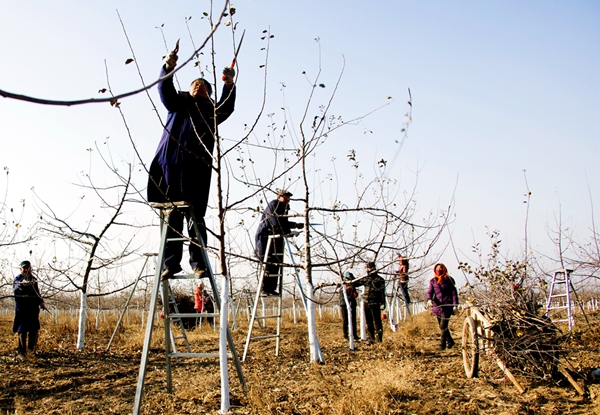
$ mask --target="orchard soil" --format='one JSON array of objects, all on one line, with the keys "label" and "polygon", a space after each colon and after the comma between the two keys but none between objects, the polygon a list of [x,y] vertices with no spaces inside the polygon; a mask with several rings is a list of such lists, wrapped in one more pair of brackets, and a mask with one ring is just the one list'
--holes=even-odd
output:
[{"label": "orchard soil", "polygon": [[[343,338],[340,320],[332,315],[318,319],[319,337],[325,361],[323,365],[309,362],[306,322],[284,322],[279,357],[274,356],[274,340],[253,342],[246,360],[242,365],[247,387],[246,393],[241,387],[233,365],[229,365],[231,414],[554,414],[600,414],[600,385],[587,378],[589,372],[600,365],[599,347],[600,315],[592,316],[590,329],[582,324],[570,341],[567,360],[579,382],[588,392],[582,398],[566,380],[536,381],[520,377],[519,381],[527,388],[523,395],[497,369],[482,357],[480,378],[468,379],[464,373],[460,345],[463,317],[452,318],[451,329],[457,343],[454,349],[439,351],[438,346],[438,329],[434,318],[425,313],[402,323],[395,333],[386,324],[383,342],[372,345],[358,341],[353,352]],[[85,350],[75,350],[76,320],[44,318],[37,356],[28,356],[23,362],[15,357],[16,337],[11,331],[12,315],[3,313],[0,318],[0,414],[132,414],[144,334],[139,324],[122,327],[110,350],[105,351],[116,321],[103,322],[97,330],[93,322],[88,325]],[[173,395],[166,394],[162,321],[158,320],[154,331],[142,408],[142,414],[189,414],[218,413],[220,406],[220,379],[218,362],[213,359],[173,359]],[[202,329],[188,332],[192,345],[203,344],[203,351],[216,348],[217,340],[213,329],[205,324]],[[247,329],[243,326],[233,332],[238,353],[241,357]]]}]

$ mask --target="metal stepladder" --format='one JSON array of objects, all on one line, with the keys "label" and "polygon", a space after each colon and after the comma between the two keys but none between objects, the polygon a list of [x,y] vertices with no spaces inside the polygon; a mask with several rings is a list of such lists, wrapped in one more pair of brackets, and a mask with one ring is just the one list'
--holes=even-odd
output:
[{"label": "metal stepladder", "polygon": [[[562,269],[554,272],[553,278],[550,286],[545,315],[553,320],[553,322],[567,322],[571,332],[575,323],[573,313],[571,302],[571,295],[573,294],[577,303],[580,307],[583,314],[589,325],[589,322],[587,316],[579,299],[571,280],[571,274],[574,270],[566,269]],[[567,311],[567,318],[563,319],[552,319],[550,314],[553,312],[560,312],[563,311]]]},{"label": "metal stepladder", "polygon": [[[254,299],[252,305],[252,311],[249,324],[247,337],[242,358],[242,363],[246,359],[249,348],[250,342],[254,340],[260,340],[273,338],[276,340],[275,349],[275,356],[278,356],[281,335],[282,309],[283,281],[283,266],[279,267],[280,271],[276,276],[278,279],[278,285],[280,289],[278,295],[266,298],[276,298],[276,309],[272,315],[265,312],[264,299],[261,295],[261,289],[266,271],[266,266],[271,246],[276,238],[284,238],[285,244],[289,256],[294,270],[293,274],[296,282],[300,290],[302,300],[306,311],[308,305],[308,301],[303,289],[299,274],[299,270],[300,266],[296,264],[289,239],[289,235],[269,235],[264,257],[260,269],[258,283]],[[268,319],[276,319],[276,329],[275,334],[270,334],[252,337],[253,330],[255,321],[261,330],[266,328]],[[257,316],[259,301],[263,304],[263,315]],[[317,339],[317,352],[321,360],[324,361],[320,347]]]},{"label": "metal stepladder", "polygon": [[[391,301],[390,299],[387,305],[389,312],[389,320],[392,331],[396,331],[399,325],[400,321],[404,320],[408,316],[412,316],[412,312],[409,300],[409,294],[403,290],[408,290],[408,287],[403,287],[400,278],[394,278],[393,281]],[[402,317],[404,312],[404,318]]]},{"label": "metal stepladder", "polygon": [[[133,415],[140,414],[143,391],[156,308],[158,301],[159,292],[163,300],[165,347],[166,375],[167,379],[167,392],[172,394],[171,367],[171,358],[183,357],[219,357],[219,353],[192,353],[181,318],[213,317],[217,318],[220,314],[221,307],[218,289],[206,250],[206,246],[201,236],[198,223],[193,207],[185,202],[154,203],[152,207],[160,210],[160,220],[161,240],[148,315],[142,355],[134,405]],[[164,261],[166,244],[174,241],[190,241],[190,243],[199,243],[203,248],[202,253],[209,281],[215,297],[215,313],[178,313],[169,279],[196,279],[195,274],[189,275],[177,274],[163,281],[161,280],[162,266]],[[191,240],[183,237],[175,238],[167,238],[167,231],[170,225],[170,213],[176,209],[188,215],[188,220],[194,228],[196,237]],[[230,330],[227,327],[227,343],[230,350],[230,355],[235,366],[240,383],[245,388],[245,381]],[[187,349],[185,353],[177,352],[174,341],[184,339]],[[173,335],[171,326],[173,322],[178,323],[183,336],[176,337]],[[170,306],[173,307],[174,312],[171,312]]]}]

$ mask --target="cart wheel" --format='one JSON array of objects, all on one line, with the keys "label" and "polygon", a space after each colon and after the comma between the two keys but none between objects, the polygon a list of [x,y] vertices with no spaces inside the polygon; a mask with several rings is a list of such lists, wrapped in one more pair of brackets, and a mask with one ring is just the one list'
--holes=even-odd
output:
[{"label": "cart wheel", "polygon": [[467,316],[464,321],[463,327],[462,348],[463,362],[466,376],[469,378],[477,377],[479,366],[479,350],[476,332],[476,322],[471,316]]}]

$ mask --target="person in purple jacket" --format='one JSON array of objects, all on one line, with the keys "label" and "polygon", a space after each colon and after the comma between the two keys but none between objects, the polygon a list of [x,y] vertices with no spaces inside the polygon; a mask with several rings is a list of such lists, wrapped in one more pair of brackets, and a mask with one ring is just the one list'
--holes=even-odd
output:
[{"label": "person in purple jacket", "polygon": [[436,315],[441,332],[440,350],[448,348],[449,349],[453,347],[455,343],[448,328],[450,318],[453,314],[458,305],[458,293],[456,288],[454,279],[448,275],[446,265],[439,263],[434,266],[434,277],[430,279],[427,297],[428,299],[427,305],[432,308],[432,315]]},{"label": "person in purple jacket", "polygon": [[[168,111],[167,118],[161,139],[154,158],[150,166],[147,193],[148,201],[161,203],[183,201],[193,206],[199,225],[202,240],[207,244],[207,234],[204,219],[208,202],[213,160],[213,152],[218,125],[227,119],[234,111],[236,90],[233,80],[235,75],[234,69],[227,67],[223,70],[224,85],[219,100],[216,104],[212,98],[212,86],[205,78],[198,78],[191,83],[188,91],[177,91],[173,83],[173,77],[169,77],[158,83],[158,91],[162,102]],[[171,241],[166,247],[162,278],[167,279],[182,270],[181,265],[183,241]],[[205,276],[206,267],[200,246],[193,243],[189,243],[190,264],[197,277]],[[175,209],[171,214],[171,227],[166,238],[178,238],[182,236],[184,215]],[[171,73],[176,67],[178,46],[164,58],[165,63],[160,71],[161,78]],[[189,217],[187,218],[189,239],[196,236]]]}]

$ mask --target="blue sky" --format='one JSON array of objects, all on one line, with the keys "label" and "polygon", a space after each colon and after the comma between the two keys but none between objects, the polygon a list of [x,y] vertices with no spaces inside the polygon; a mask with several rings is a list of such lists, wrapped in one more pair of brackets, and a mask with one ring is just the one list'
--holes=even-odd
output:
[{"label": "blue sky", "polygon": [[[505,248],[517,256],[523,250],[526,180],[532,193],[529,218],[531,248],[553,257],[553,245],[548,236],[560,208],[563,221],[581,241],[588,237],[591,218],[590,195],[596,202],[600,195],[598,155],[600,151],[600,4],[592,1],[370,1],[236,1],[238,28],[247,30],[239,61],[238,100],[235,114],[225,125],[223,134],[236,137],[254,120],[262,103],[265,54],[261,31],[267,29],[274,35],[269,48],[266,113],[277,113],[283,104],[299,114],[309,93],[303,71],[313,77],[321,64],[322,100],[327,97],[344,67],[342,79],[330,113],[349,119],[361,116],[394,98],[394,102],[332,138],[330,151],[342,161],[350,148],[357,151],[365,167],[382,158],[390,160],[397,150],[410,87],[414,104],[409,134],[389,175],[410,190],[418,170],[417,200],[422,213],[448,206],[455,190],[453,240],[465,260],[474,242],[486,242],[486,227],[500,230]],[[0,55],[0,89],[43,98],[72,99],[96,97],[100,88],[107,87],[105,61],[115,94],[141,87],[136,67],[123,64],[131,55],[116,12],[121,15],[146,83],[155,80],[165,51],[162,32],[170,46],[181,37],[181,58],[191,55],[192,49],[184,18],[192,16],[189,24],[197,43],[207,31],[201,12],[210,10],[207,2],[120,2],[34,1],[10,2],[3,0],[0,4]],[[0,98],[0,165],[10,167],[9,200],[30,199],[33,186],[43,199],[69,213],[75,205],[79,191],[70,184],[90,165],[87,149],[109,137],[113,154],[129,161],[135,158],[118,112],[106,103],[73,107],[49,107]],[[160,136],[160,125],[145,95],[123,100],[122,107],[144,163],[150,163]],[[230,29],[223,27],[216,38],[217,61],[224,66],[233,56]],[[184,88],[199,72],[190,66],[180,72],[179,79]],[[455,254],[450,249],[441,255],[451,271],[457,269]],[[261,119],[255,135],[265,134],[268,118]],[[165,114],[154,89],[150,92],[163,118]],[[143,173],[135,178],[138,187],[146,185]],[[285,84],[285,98],[281,92],[281,83]]]}]

